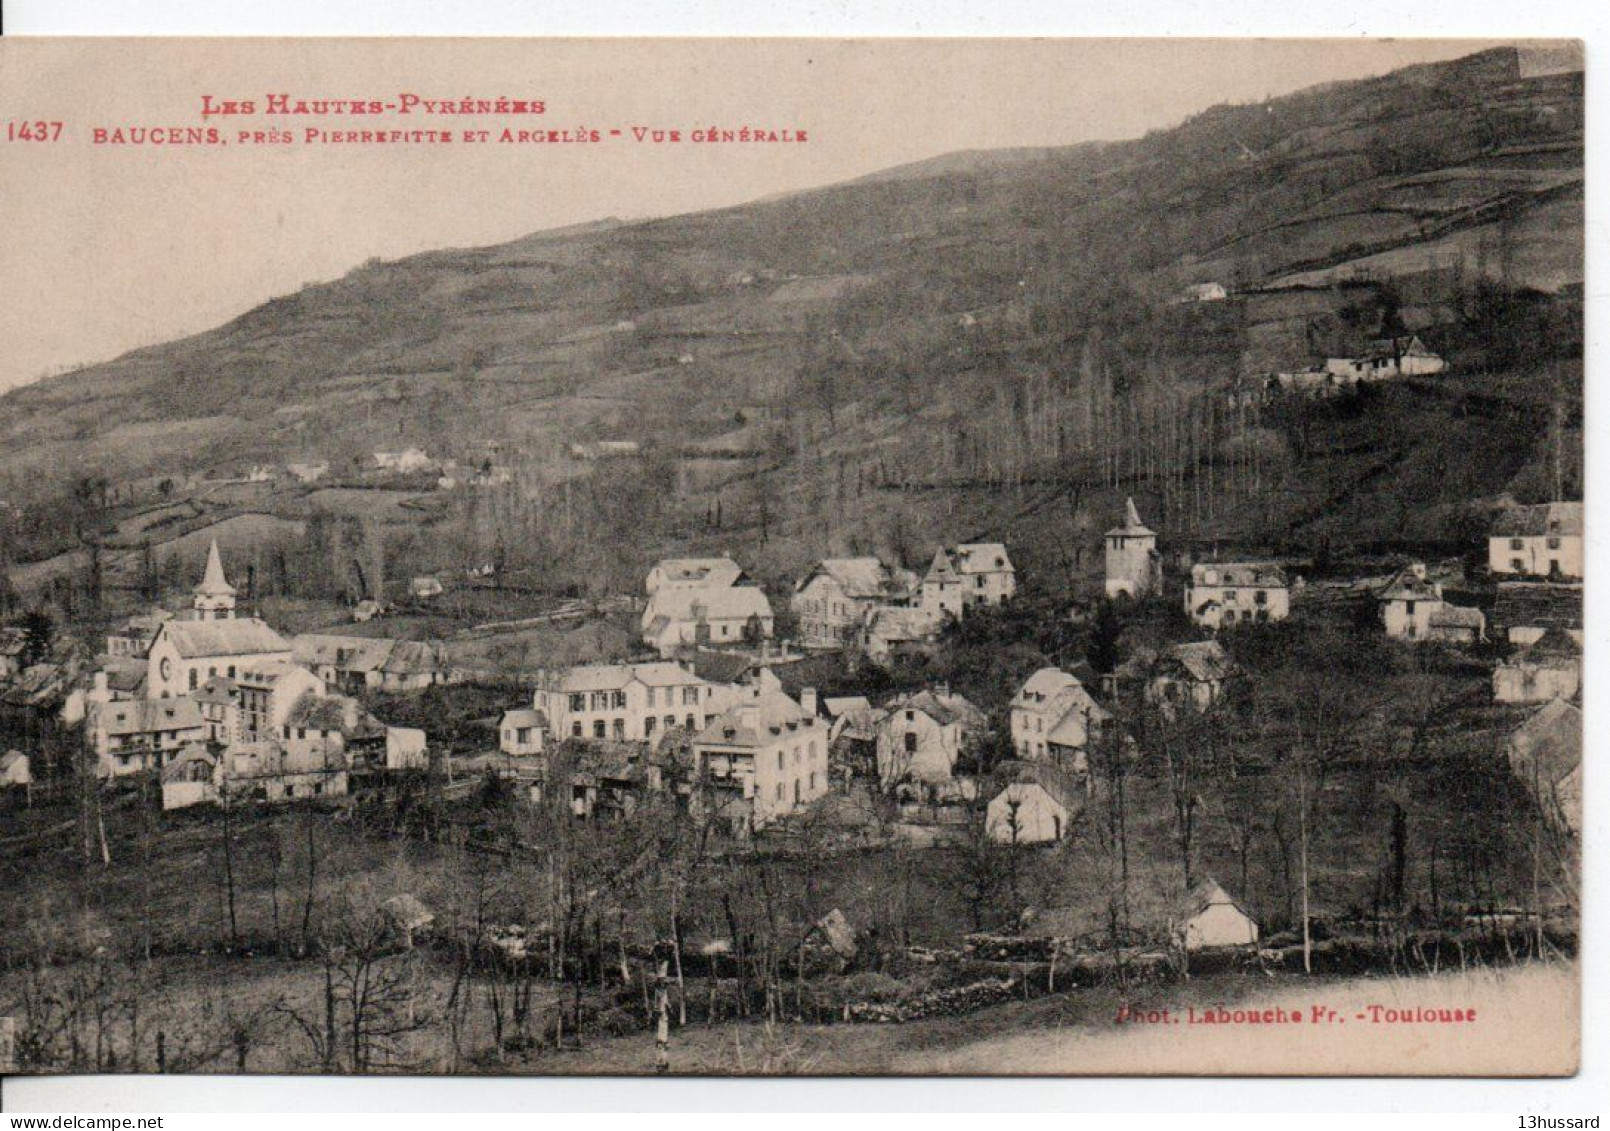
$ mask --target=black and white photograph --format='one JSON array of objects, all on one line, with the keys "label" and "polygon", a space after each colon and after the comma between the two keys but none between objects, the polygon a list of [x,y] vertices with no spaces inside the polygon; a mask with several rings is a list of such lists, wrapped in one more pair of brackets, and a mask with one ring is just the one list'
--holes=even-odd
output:
[{"label": "black and white photograph", "polygon": [[0,894],[0,1074],[370,1076],[1570,1076],[1579,1068],[1584,619],[1584,48],[1577,40],[1344,39],[4,39],[0,58]]}]

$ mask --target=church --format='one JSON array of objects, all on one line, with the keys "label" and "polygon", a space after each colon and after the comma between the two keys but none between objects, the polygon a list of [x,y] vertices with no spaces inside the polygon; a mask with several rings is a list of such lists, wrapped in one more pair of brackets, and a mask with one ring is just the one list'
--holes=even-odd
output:
[{"label": "church", "polygon": [[226,580],[216,540],[211,545],[203,579],[194,592],[191,616],[164,621],[150,645],[147,660],[146,694],[151,698],[167,698],[196,692],[212,677],[235,679],[246,672],[280,661],[291,661],[292,645],[261,619],[236,617],[236,590]]}]

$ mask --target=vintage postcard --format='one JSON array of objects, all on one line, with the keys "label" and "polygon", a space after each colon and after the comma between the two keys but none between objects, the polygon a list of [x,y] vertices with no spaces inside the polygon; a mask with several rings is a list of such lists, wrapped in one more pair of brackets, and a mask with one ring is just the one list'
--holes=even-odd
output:
[{"label": "vintage postcard", "polygon": [[18,1073],[931,1075],[1146,1074],[1561,1076],[1578,1067],[1583,624],[1584,55],[1578,42],[1402,40],[42,40],[0,41],[0,905],[0,1071]]}]

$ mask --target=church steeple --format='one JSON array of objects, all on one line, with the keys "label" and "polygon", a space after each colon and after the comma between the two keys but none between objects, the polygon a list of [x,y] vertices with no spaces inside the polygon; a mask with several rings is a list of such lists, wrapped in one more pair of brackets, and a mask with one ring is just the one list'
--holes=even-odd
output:
[{"label": "church steeple", "polygon": [[203,579],[194,591],[193,604],[198,620],[234,619],[236,590],[226,580],[217,544],[215,538],[210,546],[208,559]]}]

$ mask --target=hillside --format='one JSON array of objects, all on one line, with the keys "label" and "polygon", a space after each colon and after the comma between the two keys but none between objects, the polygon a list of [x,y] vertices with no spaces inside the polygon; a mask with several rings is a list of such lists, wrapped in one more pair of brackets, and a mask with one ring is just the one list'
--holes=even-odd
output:
[{"label": "hillside", "polygon": [[[568,583],[603,584],[671,546],[738,550],[779,575],[810,555],[871,546],[919,559],[933,540],[997,531],[1077,572],[1084,554],[1044,532],[1047,515],[1065,516],[1078,538],[1102,527],[1116,494],[1139,490],[1167,532],[1207,538],[1271,528],[1295,540],[1384,537],[1407,524],[1442,539],[1441,512],[1534,479],[1552,400],[1580,398],[1567,327],[1582,284],[1582,74],[1529,74],[1522,53],[1506,49],[1247,106],[1220,106],[1137,140],[1056,150],[959,154],[843,185],[709,213],[540,233],[510,243],[367,264],[340,280],[275,299],[219,328],[18,389],[0,399],[0,497],[15,502],[11,558],[23,563],[72,549],[70,480],[95,475],[112,483],[113,519],[169,499],[151,485],[263,463],[320,459],[350,478],[373,449],[414,445],[473,464],[492,451],[515,472],[508,488],[467,499],[427,497],[382,518],[409,569],[446,568],[494,553]],[[1313,421],[1250,419],[1214,394],[1244,377],[1360,345],[1389,327],[1417,331],[1483,387],[1421,391]],[[278,490],[225,511],[299,524],[321,505],[304,491]],[[1417,514],[1372,524],[1381,481],[1409,484]],[[602,439],[638,441],[641,458],[577,461],[566,445]],[[1184,307],[1171,302],[1185,284],[1208,280],[1234,289],[1232,300]],[[1540,348],[1504,353],[1514,327],[1528,328]]]}]

